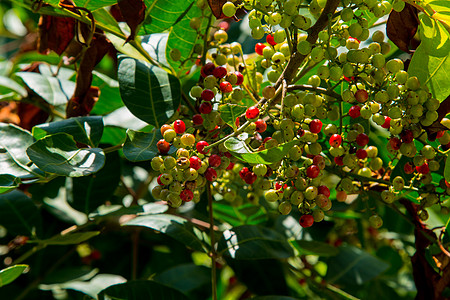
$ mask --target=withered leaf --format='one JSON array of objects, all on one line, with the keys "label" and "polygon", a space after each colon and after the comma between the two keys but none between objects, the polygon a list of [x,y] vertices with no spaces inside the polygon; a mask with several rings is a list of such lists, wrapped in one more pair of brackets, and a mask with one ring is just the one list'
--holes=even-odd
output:
[{"label": "withered leaf", "polygon": [[390,14],[387,22],[386,29],[387,35],[392,42],[400,49],[405,52],[410,53],[409,47],[413,38],[417,31],[419,23],[418,15],[418,11],[415,7],[411,5],[406,3],[405,8],[401,12],[397,12],[393,10]]},{"label": "withered leaf", "polygon": [[76,20],[72,18],[68,17],[60,17],[44,15],[40,17],[39,26],[38,50],[40,53],[47,54],[51,50],[55,51],[59,56],[65,51],[67,47],[74,37]]},{"label": "withered leaf", "polygon": [[223,14],[222,9],[223,5],[228,1],[226,0],[208,0],[209,5],[214,16],[218,19],[226,18],[228,17]]},{"label": "withered leaf", "polygon": [[136,32],[138,26],[143,22],[145,18],[145,14],[146,6],[142,0],[121,0],[117,2],[120,9],[121,14],[130,28],[130,34],[127,38],[126,43],[134,39]]}]

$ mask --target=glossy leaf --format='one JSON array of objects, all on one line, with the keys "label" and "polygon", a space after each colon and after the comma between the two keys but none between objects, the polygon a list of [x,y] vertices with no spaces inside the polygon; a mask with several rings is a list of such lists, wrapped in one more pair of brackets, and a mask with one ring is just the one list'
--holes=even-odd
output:
[{"label": "glossy leaf", "polygon": [[236,123],[236,119],[244,113],[246,112],[247,108],[247,107],[235,104],[225,104],[219,106],[219,112],[220,110],[222,120],[230,126],[236,131],[237,130]]},{"label": "glossy leaf", "polygon": [[125,128],[135,130],[139,130],[149,125],[148,124],[135,117],[128,109],[127,107],[122,107],[115,110],[104,117],[103,120],[105,126],[112,126],[121,128]]},{"label": "glossy leaf", "polygon": [[155,276],[154,280],[168,286],[175,288],[180,291],[184,293],[188,293],[193,290],[200,288],[204,286],[209,286],[211,279],[211,270],[203,266],[199,266],[192,263],[185,264],[179,265],[164,271],[156,276]]},{"label": "glossy leaf", "polygon": [[120,94],[118,81],[111,78],[101,73],[94,71],[93,76],[92,86],[98,87],[101,92],[98,100],[95,104],[93,110],[92,108],[91,114],[105,115],[112,112],[117,109],[121,108],[124,105],[121,98]]},{"label": "glossy leaf", "polygon": [[179,80],[165,71],[148,63],[120,55],[119,60],[118,75],[121,95],[125,104],[134,115],[144,121],[157,127],[159,127],[171,117],[179,106],[181,97],[181,89]]},{"label": "glossy leaf", "polygon": [[76,117],[60,121],[42,124],[38,125],[33,128],[33,136],[38,140],[48,135],[59,133],[65,133],[69,134],[73,137],[75,141],[88,145],[95,147],[97,146],[101,138],[103,131],[103,122],[101,116],[90,116],[88,117]]},{"label": "glossy leaf", "polygon": [[20,276],[27,267],[28,269],[28,265],[20,264],[12,266],[11,266],[4,269],[0,270],[0,287],[4,286],[12,282]]},{"label": "glossy leaf", "polygon": [[165,32],[163,33],[156,33],[144,36],[141,39],[141,44],[144,49],[148,52],[151,57],[163,66],[169,66],[166,57],[166,50],[167,42],[169,34]]},{"label": "glossy leaf", "polygon": [[75,82],[65,79],[60,79],[56,77],[52,77],[43,75],[38,73],[30,72],[17,72],[16,76],[20,77],[30,89],[40,96],[47,102],[51,105],[56,106],[61,105],[65,105],[74,93],[75,89]]},{"label": "glossy leaf", "polygon": [[14,92],[22,97],[27,97],[27,92],[25,88],[20,85],[15,81],[9,78],[4,76],[0,76],[0,95],[2,95],[6,94],[10,92]]},{"label": "glossy leaf", "polygon": [[251,150],[244,141],[238,138],[232,137],[227,140],[224,144],[227,149],[231,154],[239,159],[248,163],[254,163],[271,164],[280,161],[289,151],[293,146],[299,144],[299,140],[295,140],[282,144],[277,147],[256,152],[252,152]]},{"label": "glossy leaf", "polygon": [[99,9],[92,12],[95,20],[97,24],[101,25],[104,28],[118,36],[123,35],[123,33],[119,26],[118,22],[115,20],[113,16],[109,13],[107,9],[103,8]]},{"label": "glossy leaf", "polygon": [[215,203],[214,210],[213,210],[215,218],[223,221],[228,223],[233,226],[238,226],[244,224],[252,225],[256,225],[266,221],[267,219],[267,215],[261,207],[251,204],[245,204],[237,207],[232,205],[219,203]]},{"label": "glossy leaf", "polygon": [[281,234],[268,228],[254,225],[243,225],[225,231],[219,242],[218,251],[234,259],[252,260],[253,259],[265,259],[274,258],[281,259],[293,256],[293,251],[289,244]]},{"label": "glossy leaf", "polygon": [[160,299],[169,300],[188,300],[189,298],[185,295],[179,291],[175,289],[154,281],[144,280],[137,280],[135,281],[130,281],[125,283],[114,285],[102,291],[99,295],[99,300],[110,299],[144,300],[162,300]]},{"label": "glossy leaf", "polygon": [[0,194],[6,193],[17,188],[20,184],[21,183],[20,178],[18,178],[12,175],[6,174],[0,174]]},{"label": "glossy leaf", "polygon": [[354,285],[355,284],[360,285],[376,277],[389,268],[389,265],[383,261],[358,248],[351,246],[343,246],[339,248],[339,254],[328,261],[328,267],[326,279],[330,284],[337,283]]},{"label": "glossy leaf", "polygon": [[82,232],[70,233],[62,235],[57,235],[45,240],[29,241],[31,242],[35,242],[48,245],[72,245],[81,243],[90,239],[96,236],[101,232],[97,231],[89,231],[87,232]]},{"label": "glossy leaf", "polygon": [[94,212],[89,215],[90,218],[98,218],[116,216],[129,215],[134,214],[138,215],[159,214],[166,212],[169,208],[168,205],[160,203],[148,203],[141,206],[124,207],[121,205],[109,205],[101,206]]},{"label": "glossy leaf", "polygon": [[202,243],[197,237],[196,233],[194,231],[194,226],[189,222],[185,219],[177,216],[165,214],[161,214],[157,215],[150,215],[137,217],[126,223],[123,225],[132,226],[140,226],[147,227],[165,234],[169,236],[191,248],[195,250],[203,252],[205,251],[204,247]]},{"label": "glossy leaf", "polygon": [[64,176],[74,177],[85,176],[96,172],[103,167],[105,160],[105,156],[102,149],[98,148],[91,148],[79,149],[71,136],[65,133],[59,133],[42,138],[29,147],[26,152],[35,164],[42,170],[46,172]]},{"label": "glossy leaf", "polygon": [[94,0],[96,1],[88,0],[74,0],[75,5],[80,7],[84,7],[90,10],[90,11],[94,11],[96,10],[104,7],[113,5],[117,3],[117,0]]},{"label": "glossy leaf", "polygon": [[327,257],[328,256],[334,256],[338,254],[339,252],[338,248],[334,247],[329,244],[317,241],[311,240],[296,240],[292,242],[292,245],[299,251],[300,255],[314,255]]},{"label": "glossy leaf", "polygon": [[123,147],[124,154],[127,159],[134,162],[139,161],[151,160],[154,157],[159,154],[159,152],[156,146],[157,143],[162,137],[160,130],[155,129],[149,133],[144,132],[140,132],[129,129],[127,132],[127,137]]},{"label": "glossy leaf", "polygon": [[9,234],[14,235],[20,235],[31,236],[37,232],[39,233],[42,221],[37,206],[33,203],[35,202],[21,191],[15,190],[0,196],[0,220],[2,226],[5,227]]}]

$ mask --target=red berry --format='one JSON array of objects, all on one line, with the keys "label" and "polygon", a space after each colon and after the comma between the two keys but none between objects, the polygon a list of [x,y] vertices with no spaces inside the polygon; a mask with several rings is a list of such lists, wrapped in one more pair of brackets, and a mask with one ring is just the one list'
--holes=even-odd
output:
[{"label": "red berry", "polygon": [[391,119],[390,117],[385,116],[385,121],[381,126],[382,128],[389,129],[390,125]]},{"label": "red berry", "polygon": [[407,129],[407,130],[402,131],[400,135],[401,139],[403,143],[411,143],[414,139],[413,133],[412,131]]},{"label": "red berry", "polygon": [[216,180],[217,178],[217,174],[216,170],[210,167],[205,171],[205,177],[208,181],[212,182]]},{"label": "red berry", "polygon": [[427,163],[425,163],[421,166],[417,166],[416,169],[418,173],[423,174],[428,174],[430,170],[429,171],[429,167]]},{"label": "red berry", "polygon": [[358,149],[356,152],[356,157],[359,159],[365,159],[367,156],[367,151],[363,149]]},{"label": "red berry", "polygon": [[299,221],[300,225],[304,228],[311,227],[313,225],[314,221],[314,219],[312,215],[304,215],[300,217]]},{"label": "red berry", "polygon": [[326,196],[326,197],[330,197],[330,191],[328,187],[324,185],[320,185],[318,188],[318,194],[322,194]]},{"label": "red berry", "polygon": [[404,171],[406,174],[410,174],[414,173],[414,169],[413,165],[409,162],[405,163],[404,167]]},{"label": "red berry", "polygon": [[221,158],[220,156],[216,154],[212,154],[209,158],[208,160],[209,164],[209,166],[214,167],[218,167],[221,163]]},{"label": "red berry", "polygon": [[272,46],[275,46],[277,44],[274,40],[274,39],[273,35],[269,34],[268,36],[267,34],[266,41],[266,42]]},{"label": "red berry", "polygon": [[260,55],[263,55],[263,49],[267,46],[261,43],[257,43],[255,46],[255,52]]},{"label": "red berry", "polygon": [[231,83],[227,81],[222,81],[220,84],[220,90],[224,93],[228,93],[232,92],[233,89]]},{"label": "red berry", "polygon": [[230,163],[226,169],[226,170],[230,170],[233,169],[233,168],[235,164],[236,163],[231,162]]},{"label": "red berry", "polygon": [[170,149],[170,144],[166,141],[163,139],[162,139],[157,142],[157,148],[161,155],[162,153],[163,155],[168,153]]},{"label": "red berry", "polygon": [[313,133],[319,133],[321,131],[322,127],[322,121],[318,119],[315,119],[311,121],[309,125],[310,131]]},{"label": "red berry", "polygon": [[180,198],[185,202],[188,202],[192,200],[194,196],[194,195],[192,191],[188,189],[184,189],[180,194]]},{"label": "red berry", "polygon": [[253,107],[249,107],[246,112],[246,118],[250,120],[255,119],[259,116],[259,108],[256,106],[251,106]]},{"label": "red berry", "polygon": [[356,91],[355,96],[356,100],[361,103],[365,103],[368,100],[369,96],[367,91],[362,89],[360,89]]},{"label": "red berry", "polygon": [[307,168],[306,173],[309,178],[316,178],[320,173],[320,168],[316,165],[312,165]]},{"label": "red berry", "polygon": [[227,21],[223,21],[219,23],[219,26],[222,30],[227,31],[229,29],[230,25]]},{"label": "red berry", "polygon": [[239,176],[244,180],[245,180],[245,176],[250,172],[248,168],[247,167],[243,167],[239,172]]},{"label": "red berry", "polygon": [[216,67],[213,71],[213,76],[219,79],[225,77],[227,73],[227,69],[225,67],[220,66]]},{"label": "red berry", "polygon": [[215,95],[213,91],[209,89],[204,89],[201,94],[201,96],[202,100],[207,101],[211,101],[214,97]]},{"label": "red berry", "polygon": [[359,134],[358,135],[356,138],[356,143],[361,147],[363,147],[367,145],[369,141],[369,138],[367,134],[363,133]]},{"label": "red berry", "polygon": [[356,105],[352,106],[349,110],[349,116],[353,118],[356,118],[360,116],[360,113],[361,107],[360,107]]},{"label": "red berry", "polygon": [[252,172],[248,172],[245,176],[244,181],[248,184],[252,184],[256,181],[257,177],[257,175],[256,174]]},{"label": "red berry", "polygon": [[176,133],[179,134],[184,133],[186,128],[185,123],[181,120],[176,120],[173,125],[173,127]]},{"label": "red berry", "polygon": [[390,145],[393,150],[399,150],[402,143],[399,138],[395,137],[392,137],[389,141]]},{"label": "red berry", "polygon": [[209,75],[213,75],[213,72],[216,67],[213,62],[208,62],[210,63],[206,63],[201,69],[201,73],[202,77],[205,77]]},{"label": "red berry", "polygon": [[164,185],[161,180],[161,178],[162,174],[160,174],[157,178],[157,183],[162,186]]},{"label": "red berry", "polygon": [[204,148],[210,145],[205,141],[200,141],[196,144],[196,148],[199,153],[204,154],[206,154],[210,151],[208,150],[209,151],[204,151]]},{"label": "red berry", "polygon": [[265,143],[273,138],[271,137],[266,137],[263,141],[263,143]]},{"label": "red berry", "polygon": [[199,125],[203,124],[203,117],[199,114],[195,114],[194,116],[193,114],[192,120],[194,125]]},{"label": "red berry", "polygon": [[241,85],[243,83],[244,79],[243,74],[241,72],[237,71],[235,71],[235,75],[237,76],[237,80],[236,85]]},{"label": "red berry", "polygon": [[261,119],[260,119],[256,121],[255,120],[256,130],[257,132],[262,133],[266,131],[267,127],[267,125],[265,121]]},{"label": "red berry", "polygon": [[329,141],[330,145],[335,148],[339,147],[341,145],[342,141],[342,136],[338,134],[334,134],[330,137]]},{"label": "red berry", "polygon": [[325,168],[326,165],[324,157],[320,155],[315,155],[313,159],[313,164],[318,166],[321,170]]},{"label": "red berry", "polygon": [[211,102],[202,102],[199,107],[199,109],[200,113],[204,114],[208,114],[211,113],[213,107],[212,106]]},{"label": "red berry", "polygon": [[189,159],[190,163],[190,167],[195,169],[196,170],[200,169],[201,165],[201,160],[196,156],[191,156]]},{"label": "red berry", "polygon": [[341,166],[343,166],[343,156],[338,156],[334,158],[334,163],[335,161],[336,165]]},{"label": "red berry", "polygon": [[446,132],[444,131],[439,131],[436,136],[437,139],[441,138],[444,134]]}]

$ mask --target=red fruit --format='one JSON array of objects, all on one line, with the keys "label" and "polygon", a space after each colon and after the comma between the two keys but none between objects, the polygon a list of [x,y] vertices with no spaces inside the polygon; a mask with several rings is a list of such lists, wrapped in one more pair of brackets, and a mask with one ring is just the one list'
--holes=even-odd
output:
[{"label": "red fruit", "polygon": [[243,83],[244,79],[243,74],[241,72],[237,71],[235,71],[235,75],[237,76],[237,80],[236,85],[241,85]]},{"label": "red fruit", "polygon": [[363,147],[368,144],[369,140],[369,138],[367,134],[363,133],[359,134],[358,135],[356,138],[356,142],[358,146]]},{"label": "red fruit", "polygon": [[202,77],[205,77],[209,75],[213,75],[213,72],[216,67],[213,62],[208,62],[210,63],[206,63],[201,69],[201,73]]},{"label": "red fruit", "polygon": [[320,155],[315,155],[313,158],[313,164],[318,166],[321,170],[325,168],[326,165],[324,157]]},{"label": "red fruit", "polygon": [[209,166],[214,167],[218,167],[221,163],[221,157],[219,155],[215,154],[214,154],[210,156],[208,160],[209,164]]},{"label": "red fruit", "polygon": [[204,89],[201,94],[201,96],[202,100],[207,101],[211,101],[214,97],[215,95],[213,91],[209,89]]},{"label": "red fruit", "polygon": [[322,194],[326,196],[326,197],[330,197],[330,191],[328,187],[324,185],[320,185],[318,188],[318,194]]},{"label": "red fruit", "polygon": [[268,36],[267,34],[266,41],[266,42],[272,46],[275,46],[277,44],[274,40],[274,39],[273,35],[269,34]]},{"label": "red fruit", "polygon": [[306,173],[309,178],[316,178],[320,173],[320,168],[316,165],[311,165],[306,169]]},{"label": "red fruit", "polygon": [[252,184],[256,181],[257,177],[257,175],[256,174],[252,172],[248,172],[245,176],[244,181],[248,184]]},{"label": "red fruit", "polygon": [[239,176],[244,180],[245,180],[245,176],[250,172],[248,168],[247,167],[243,167],[239,172]]},{"label": "red fruit", "polygon": [[219,79],[225,77],[227,73],[227,69],[225,67],[220,66],[216,67],[213,71],[213,76]]},{"label": "red fruit", "polygon": [[157,148],[160,153],[164,155],[168,153],[170,149],[170,144],[166,141],[163,139],[162,139],[157,142]]},{"label": "red fruit", "polygon": [[390,145],[393,150],[399,150],[402,143],[399,138],[395,137],[392,137],[389,141]]},{"label": "red fruit", "polygon": [[259,116],[259,112],[260,112],[258,107],[256,106],[251,106],[253,107],[249,107],[246,112],[246,118],[250,120],[255,119]]},{"label": "red fruit", "polygon": [[436,136],[437,139],[442,137],[444,135],[445,131],[439,131]]},{"label": "red fruit", "polygon": [[335,161],[336,165],[341,166],[343,166],[343,156],[338,156],[334,158],[334,163]]},{"label": "red fruit", "polygon": [[201,165],[201,160],[196,156],[191,156],[189,159],[190,163],[190,167],[195,169],[196,170],[200,169]]},{"label": "red fruit", "polygon": [[199,107],[199,112],[203,114],[207,114],[211,113],[213,107],[212,106],[211,102],[202,102]]},{"label": "red fruit", "polygon": [[349,116],[353,118],[356,118],[360,116],[360,113],[361,107],[360,107],[356,105],[352,106],[349,110]]},{"label": "red fruit", "polygon": [[381,126],[382,128],[389,129],[390,127],[391,118],[386,116],[385,117],[385,121]]},{"label": "red fruit", "polygon": [[230,170],[233,169],[233,168],[235,164],[236,163],[231,162],[230,163],[226,169],[226,170]]},{"label": "red fruit", "polygon": [[203,124],[203,117],[199,114],[195,114],[194,116],[193,114],[192,120],[194,125],[199,125]]},{"label": "red fruit", "polygon": [[282,182],[276,182],[275,185],[275,189],[277,190],[281,190],[279,189],[285,188],[283,189],[287,188],[287,184],[284,184],[284,186],[280,183]]},{"label": "red fruit", "polygon": [[224,156],[228,158],[231,158],[232,156],[233,155],[229,152],[227,152],[223,153]]},{"label": "red fruit", "polygon": [[232,92],[233,89],[231,83],[227,81],[222,81],[220,84],[220,90],[224,93],[228,93]]},{"label": "red fruit", "polygon": [[319,133],[321,130],[323,125],[321,120],[317,119],[315,119],[311,121],[309,125],[309,128],[312,133]]},{"label": "red fruit", "polygon": [[267,46],[261,43],[257,43],[255,46],[255,52],[260,55],[263,55],[263,49]]},{"label": "red fruit", "polygon": [[210,167],[206,170],[205,175],[205,177],[208,181],[212,182],[216,180],[217,178],[217,174],[216,170]]},{"label": "red fruit", "polygon": [[181,195],[179,195],[181,199],[185,202],[188,202],[192,200],[194,196],[194,195],[192,191],[188,189],[184,189],[180,194]]},{"label": "red fruit", "polygon": [[404,167],[404,171],[406,174],[410,174],[414,173],[414,169],[413,165],[409,162],[405,163]]},{"label": "red fruit", "polygon": [[265,121],[261,119],[260,119],[256,121],[255,120],[256,130],[257,132],[262,133],[266,131],[267,127],[267,125]]},{"label": "red fruit", "polygon": [[157,178],[157,183],[162,186],[165,185],[161,182],[161,178],[162,174],[160,174]]},{"label": "red fruit", "polygon": [[338,134],[334,134],[330,137],[329,141],[330,145],[331,146],[335,148],[339,147],[341,145],[342,141],[342,136]]},{"label": "red fruit", "polygon": [[422,166],[418,166],[416,167],[416,171],[421,174],[428,174],[430,170],[429,171],[429,167],[427,163],[424,163]]},{"label": "red fruit", "polygon": [[176,133],[179,134],[184,133],[186,128],[185,123],[181,120],[176,120],[173,125],[173,127]]},{"label": "red fruit", "polygon": [[365,159],[367,156],[367,151],[363,149],[358,149],[356,152],[356,157],[359,159]]},{"label": "red fruit", "polygon": [[414,137],[412,131],[407,129],[407,130],[402,131],[400,135],[401,139],[403,143],[411,143],[414,139]]},{"label": "red fruit", "polygon": [[229,29],[230,25],[227,21],[223,21],[219,23],[219,26],[222,30],[227,31]]},{"label": "red fruit", "polygon": [[167,124],[163,124],[165,125],[162,125],[160,131],[162,136],[163,134],[164,136],[165,131],[169,129],[173,129],[171,128],[173,127]]},{"label": "red fruit", "polygon": [[271,137],[266,137],[263,141],[263,143],[265,143],[273,138]]},{"label": "red fruit", "polygon": [[206,151],[203,149],[206,147],[210,145],[205,141],[200,141],[196,144],[196,148],[199,153],[203,154],[207,154],[209,151],[210,150]]},{"label": "red fruit", "polygon": [[300,225],[304,228],[311,227],[313,225],[314,221],[314,219],[312,215],[304,215],[300,217],[299,221]]},{"label": "red fruit", "polygon": [[369,96],[367,91],[362,89],[360,89],[356,91],[355,96],[356,100],[361,103],[365,103],[368,100]]}]

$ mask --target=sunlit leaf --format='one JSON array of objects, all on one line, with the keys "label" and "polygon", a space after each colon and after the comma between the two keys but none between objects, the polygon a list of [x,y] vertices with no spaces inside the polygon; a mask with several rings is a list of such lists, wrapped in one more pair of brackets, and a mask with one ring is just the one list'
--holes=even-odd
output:
[{"label": "sunlit leaf", "polygon": [[0,270],[0,287],[1,287],[8,284],[12,282],[22,274],[24,270],[28,267],[28,265],[21,264],[8,267],[4,269]]}]

